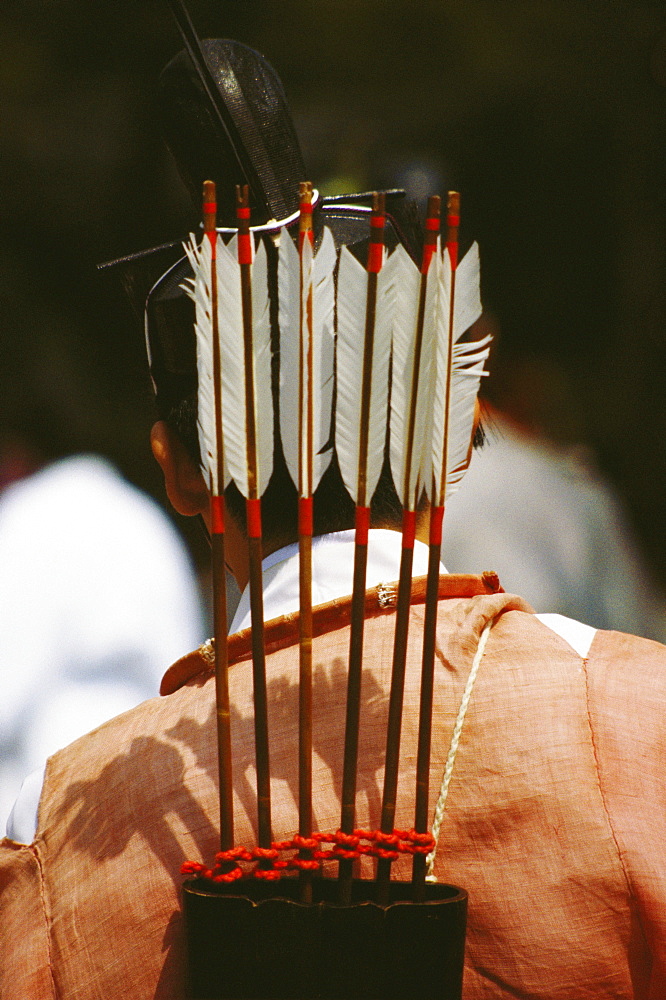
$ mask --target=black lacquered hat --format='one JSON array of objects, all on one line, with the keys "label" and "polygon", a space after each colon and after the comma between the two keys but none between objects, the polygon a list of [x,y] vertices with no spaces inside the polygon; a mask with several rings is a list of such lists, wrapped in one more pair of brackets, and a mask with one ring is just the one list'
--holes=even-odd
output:
[{"label": "black lacquered hat", "polygon": [[[308,176],[281,81],[273,68],[260,53],[236,41],[224,39],[198,40],[188,22],[180,28],[187,46],[165,68],[160,79],[158,111],[163,136],[192,199],[194,211],[199,215],[203,181],[211,179],[217,184],[217,227],[222,234],[235,232],[235,185],[248,184],[253,232],[277,239],[282,228],[298,225],[299,183]],[[101,271],[113,274],[128,296],[137,318],[145,319],[147,349],[158,408],[163,415],[197,386],[193,304],[181,287],[192,273],[180,239],[101,265]],[[313,225],[316,239],[327,225],[338,247],[344,244],[362,255],[367,247],[371,191],[323,198],[316,191],[313,200]],[[401,242],[418,261],[422,238],[416,206],[406,201],[403,190],[387,191],[386,247],[390,250]]]}]

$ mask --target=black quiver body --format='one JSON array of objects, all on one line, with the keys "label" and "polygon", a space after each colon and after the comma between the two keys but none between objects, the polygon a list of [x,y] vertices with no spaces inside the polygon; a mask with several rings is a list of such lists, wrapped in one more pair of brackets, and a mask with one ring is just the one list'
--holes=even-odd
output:
[{"label": "black quiver body", "polygon": [[435,883],[427,886],[425,903],[412,903],[410,882],[391,882],[391,901],[385,907],[374,902],[376,882],[357,880],[353,882],[351,906],[337,904],[337,880],[313,879],[313,903],[298,902],[299,880],[289,879],[274,883],[253,882],[217,892],[201,880],[186,881],[183,891],[188,957],[188,983],[192,1000],[288,1000],[457,1000],[461,999],[467,903],[467,893],[453,886]]}]

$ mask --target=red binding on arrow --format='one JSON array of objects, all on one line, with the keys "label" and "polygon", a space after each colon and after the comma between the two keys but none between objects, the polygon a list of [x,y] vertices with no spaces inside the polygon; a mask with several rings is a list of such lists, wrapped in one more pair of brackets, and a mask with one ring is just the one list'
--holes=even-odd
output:
[{"label": "red binding on arrow", "polygon": [[442,540],[443,526],[444,506],[435,506],[431,508],[430,517],[429,544],[434,545],[441,546]]},{"label": "red binding on arrow", "polygon": [[247,530],[249,538],[261,538],[262,533],[261,516],[261,499],[246,499]]},{"label": "red binding on arrow", "polygon": [[300,497],[298,505],[298,529],[300,535],[313,535],[313,497]]},{"label": "red binding on arrow", "polygon": [[355,510],[355,529],[356,533],[355,538],[357,544],[367,546],[368,542],[370,522],[370,507],[366,506],[357,506]]},{"label": "red binding on arrow", "polygon": [[223,496],[211,496],[211,530],[213,534],[224,534],[225,528],[225,508]]},{"label": "red binding on arrow", "polygon": [[408,549],[413,549],[415,540],[416,518],[416,512],[412,510],[403,510],[402,534],[402,547]]}]

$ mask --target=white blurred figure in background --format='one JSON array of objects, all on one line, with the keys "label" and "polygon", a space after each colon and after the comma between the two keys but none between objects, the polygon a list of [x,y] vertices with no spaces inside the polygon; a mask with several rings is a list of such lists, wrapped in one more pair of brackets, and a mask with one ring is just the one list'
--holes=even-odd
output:
[{"label": "white blurred figure in background", "polygon": [[[172,523],[154,501],[124,480],[110,463],[94,455],[76,455],[53,462],[29,475],[18,476],[0,492],[0,682],[0,836],[23,781],[55,751],[112,717],[157,694],[164,667],[204,641],[203,624],[196,582],[185,547]],[[30,780],[42,782],[39,774]]]},{"label": "white blurred figure in background", "polygon": [[[497,383],[510,377],[511,383],[502,382],[500,397],[512,414],[484,402],[486,445],[476,450],[458,492],[447,501],[443,532],[442,559],[449,573],[477,573],[494,569],[506,591],[522,595],[538,613],[558,613],[599,629],[618,630],[666,643],[666,597],[643,558],[620,496],[598,468],[594,455],[587,447],[559,445],[540,430],[543,408],[555,410],[557,422],[567,424],[576,401],[558,369],[543,358],[511,356],[510,372],[498,366],[497,348],[501,335],[499,320],[490,310],[475,324],[477,338],[491,332],[495,343],[489,367],[497,396]],[[447,189],[446,179],[426,156],[393,162],[391,180],[423,203],[430,192]]]},{"label": "white blurred figure in background", "polygon": [[[94,452],[102,448],[131,459],[133,436],[145,433],[135,393],[103,380],[76,338],[82,335],[61,322],[49,299],[42,301],[33,288],[0,286],[0,524],[0,838],[25,778],[38,802],[45,759],[106,720],[158,694],[162,673],[167,665],[201,643],[205,637],[199,591],[187,550],[171,520],[155,501],[123,478],[114,465]],[[109,407],[124,417],[124,437],[102,433],[109,421]]]},{"label": "white blurred figure in background", "polygon": [[487,443],[473,454],[470,466],[458,492],[447,502],[443,536],[443,560],[450,573],[496,570],[505,591],[523,595],[538,612],[559,613],[599,629],[618,630],[666,642],[666,604],[642,558],[620,500],[598,470],[592,457],[581,449],[559,446],[493,410],[486,428]]}]

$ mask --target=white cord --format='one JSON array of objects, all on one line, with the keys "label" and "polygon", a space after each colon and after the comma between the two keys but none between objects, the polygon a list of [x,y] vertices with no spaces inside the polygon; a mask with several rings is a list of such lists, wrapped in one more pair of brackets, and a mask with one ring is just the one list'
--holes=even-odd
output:
[{"label": "white cord", "polygon": [[479,668],[493,621],[489,620],[486,624],[481,634],[455,723],[438,799],[435,809],[431,833],[435,842],[433,849],[427,856],[427,881],[436,882],[437,878],[433,873],[433,869],[440,829],[443,817],[451,776],[466,714]]}]

